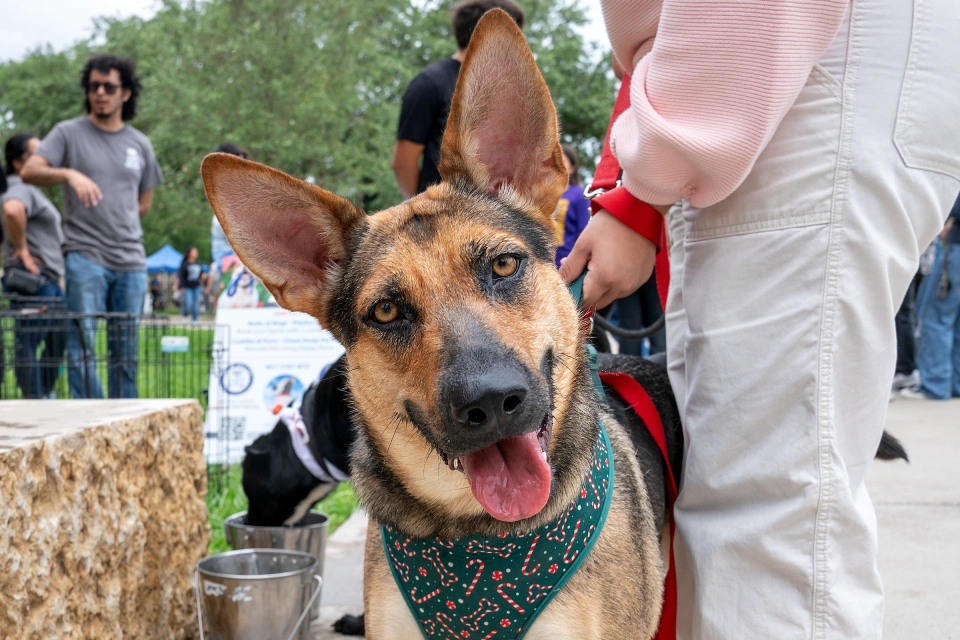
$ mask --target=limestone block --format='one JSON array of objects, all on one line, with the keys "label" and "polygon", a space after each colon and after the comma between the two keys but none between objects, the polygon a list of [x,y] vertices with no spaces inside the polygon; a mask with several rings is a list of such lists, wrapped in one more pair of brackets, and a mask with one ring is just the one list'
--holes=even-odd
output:
[{"label": "limestone block", "polygon": [[205,555],[209,544],[201,407],[193,400],[0,401],[0,636],[3,640],[136,639],[140,640],[197,638],[196,603],[192,585],[194,565]]}]

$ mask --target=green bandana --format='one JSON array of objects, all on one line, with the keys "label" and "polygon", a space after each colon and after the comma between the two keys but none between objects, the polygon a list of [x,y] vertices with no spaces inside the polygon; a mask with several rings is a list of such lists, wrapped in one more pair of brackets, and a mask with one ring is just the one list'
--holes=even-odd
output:
[{"label": "green bandana", "polygon": [[521,638],[553,597],[571,577],[589,553],[605,522],[613,492],[614,466],[609,439],[602,423],[598,420],[594,459],[576,497],[561,513],[558,518],[527,534],[501,533],[494,537],[475,536],[456,540],[438,538],[416,539],[401,534],[392,527],[380,526],[383,544],[395,581],[426,638],[461,639]]}]

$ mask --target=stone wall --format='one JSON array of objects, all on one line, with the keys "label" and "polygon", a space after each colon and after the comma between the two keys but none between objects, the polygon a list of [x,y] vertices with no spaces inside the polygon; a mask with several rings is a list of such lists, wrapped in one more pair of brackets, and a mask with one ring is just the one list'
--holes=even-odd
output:
[{"label": "stone wall", "polygon": [[194,565],[205,555],[209,541],[201,407],[193,400],[107,400],[99,401],[0,401],[0,637],[4,640],[46,640],[136,638],[140,640],[197,638],[195,596],[192,587]]}]

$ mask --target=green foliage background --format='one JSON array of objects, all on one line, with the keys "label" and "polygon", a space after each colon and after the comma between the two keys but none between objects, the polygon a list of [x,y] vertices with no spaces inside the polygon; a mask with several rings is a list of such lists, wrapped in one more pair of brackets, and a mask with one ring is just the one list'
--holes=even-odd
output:
[{"label": "green foliage background", "polygon": [[[168,242],[183,251],[194,244],[209,258],[211,216],[197,171],[204,155],[226,140],[248,149],[254,159],[316,183],[374,212],[401,201],[390,166],[400,101],[407,84],[423,67],[456,51],[449,23],[451,0],[166,0],[152,19],[99,19],[93,37],[61,53],[39,48],[21,60],[0,65],[0,139],[20,130],[31,130],[43,137],[60,120],[84,115],[78,72],[89,55],[102,50],[136,59],[144,88],[133,124],[151,138],[166,179],[157,190],[152,211],[143,221],[145,246],[149,254]],[[600,147],[615,94],[608,56],[595,44],[585,43],[575,29],[587,19],[575,0],[520,0],[527,14],[526,34],[559,110],[564,140],[577,146],[587,172]],[[51,194],[60,202],[58,189]]]}]

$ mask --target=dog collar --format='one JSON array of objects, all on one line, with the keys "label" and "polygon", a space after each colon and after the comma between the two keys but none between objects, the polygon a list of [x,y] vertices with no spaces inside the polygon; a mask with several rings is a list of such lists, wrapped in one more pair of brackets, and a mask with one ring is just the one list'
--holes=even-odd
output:
[{"label": "dog collar", "polygon": [[380,526],[384,550],[395,581],[425,637],[477,639],[500,638],[522,638],[541,612],[581,565],[599,536],[609,511],[614,486],[614,464],[609,439],[603,424],[598,420],[594,454],[588,473],[575,498],[555,519],[526,534],[504,532],[492,537],[475,536],[454,540],[439,538],[420,539],[406,536],[389,526]]},{"label": "dog collar", "polygon": [[310,474],[324,483],[334,483],[349,480],[349,476],[327,461],[322,464],[315,458],[309,446],[309,435],[301,414],[299,400],[290,406],[277,411],[277,416],[285,425],[289,431],[293,448],[297,457]]}]

